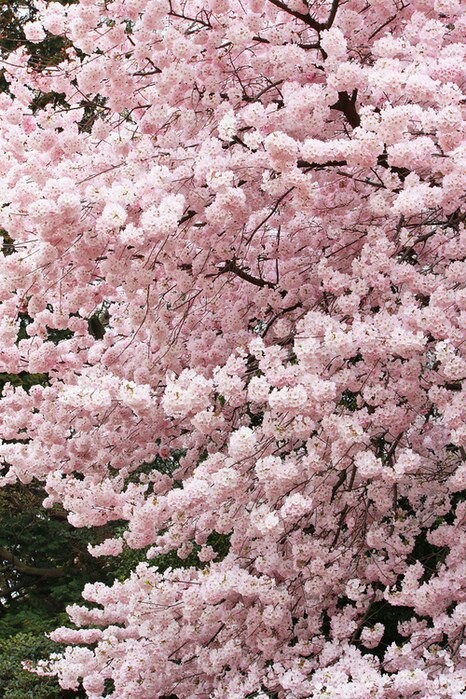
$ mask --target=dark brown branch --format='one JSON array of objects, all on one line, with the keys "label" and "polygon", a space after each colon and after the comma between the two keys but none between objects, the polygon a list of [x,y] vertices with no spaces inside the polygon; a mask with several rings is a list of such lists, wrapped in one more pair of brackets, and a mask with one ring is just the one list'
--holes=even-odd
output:
[{"label": "dark brown branch", "polygon": [[267,39],[259,36],[255,36],[254,35],[253,40],[259,42],[259,43],[263,43],[270,44],[270,41]]},{"label": "dark brown branch", "polygon": [[369,178],[364,179],[358,178],[351,174],[340,170],[336,172],[338,175],[352,179],[354,182],[358,182],[369,185],[378,189],[386,187],[383,183],[371,181]]},{"label": "dark brown branch", "polygon": [[456,392],[461,392],[462,390],[462,381],[465,379],[460,379],[462,380],[455,381],[451,381],[444,384],[443,385],[445,389]]},{"label": "dark brown branch", "polygon": [[297,44],[299,48],[301,48],[304,50],[317,50],[321,49],[319,43],[299,43],[301,44]]},{"label": "dark brown branch", "polygon": [[67,513],[63,510],[57,509],[53,509],[48,512],[48,517],[52,519],[55,519],[61,521],[67,521],[68,517]]},{"label": "dark brown branch", "polygon": [[392,465],[392,459],[395,451],[404,433],[400,432],[399,434],[394,440],[391,444],[388,452],[383,460],[388,464]]},{"label": "dark brown branch", "polygon": [[358,127],[360,124],[360,117],[356,110],[357,90],[355,89],[352,93],[350,98],[348,92],[344,91],[338,93],[338,99],[336,103],[330,106],[330,109],[342,112],[350,125],[354,128]]},{"label": "dark brown branch", "polygon": [[319,163],[309,162],[305,160],[299,159],[297,162],[297,166],[304,169],[308,170],[312,169],[319,170],[324,169],[327,167],[344,166],[348,163],[344,160],[338,160],[328,161],[324,163]]},{"label": "dark brown branch", "polygon": [[343,525],[347,514],[349,510],[349,506],[350,505],[346,504],[340,514],[335,535],[330,545],[330,549],[333,549],[336,545],[338,541],[341,531]]},{"label": "dark brown branch", "polygon": [[385,149],[385,152],[378,156],[377,160],[377,164],[385,169],[387,169],[399,176],[401,182],[403,182],[407,176],[410,172],[410,170],[406,168],[403,168],[395,166],[390,166],[388,163],[388,156]]},{"label": "dark brown branch", "polygon": [[368,41],[372,40],[377,34],[381,31],[389,24],[396,19],[397,15],[396,14],[392,16],[387,20],[380,26],[368,37]]},{"label": "dark brown branch", "polygon": [[330,29],[335,19],[339,4],[339,0],[333,0],[331,10],[328,18],[326,22],[325,23],[324,29]]},{"label": "dark brown branch", "polygon": [[258,100],[267,92],[275,87],[277,87],[283,83],[281,79],[277,81],[266,86],[266,87],[259,91],[259,93],[252,97],[245,94],[243,97],[246,102],[252,103]]},{"label": "dark brown branch", "polygon": [[308,14],[305,14],[295,10],[293,10],[280,0],[269,0],[274,6],[283,11],[291,15],[300,20],[317,31],[324,28],[318,21],[313,18]]},{"label": "dark brown branch", "polygon": [[178,220],[178,225],[180,225],[194,217],[197,213],[196,211],[189,209],[186,214],[185,213],[179,221]]},{"label": "dark brown branch", "polygon": [[148,71],[138,71],[134,73],[133,72],[133,76],[143,76],[143,77],[161,73],[162,72],[160,68],[155,68],[155,69]]},{"label": "dark brown branch", "polygon": [[263,331],[261,336],[264,337],[270,329],[274,322],[281,317],[287,313],[291,312],[299,308],[302,308],[302,302],[297,302],[291,306],[283,309],[275,314],[272,318],[267,324],[265,330]]},{"label": "dark brown branch", "polygon": [[170,8],[169,15],[179,19],[183,19],[190,22],[199,24],[204,27],[209,29],[213,28],[205,11],[204,14],[208,20],[206,21],[197,17],[190,17],[183,14],[178,13],[174,11],[172,6],[172,2],[170,0],[169,6]]},{"label": "dark brown branch", "polygon": [[425,242],[439,231],[435,230],[437,229],[433,229],[433,230],[427,233],[420,235],[412,244],[413,246],[418,244],[422,242]]},{"label": "dark brown branch", "polygon": [[236,262],[234,260],[230,260],[225,263],[223,267],[219,271],[218,275],[226,273],[231,272],[240,278],[250,283],[262,288],[267,287],[273,289],[275,288],[275,284],[265,280],[258,278],[254,277],[244,270],[237,266]]},{"label": "dark brown branch", "polygon": [[221,623],[219,628],[216,632],[207,643],[205,647],[208,647],[217,637],[221,631],[225,628],[225,624],[223,623]]},{"label": "dark brown branch", "polygon": [[397,483],[394,483],[393,490],[393,495],[392,502],[393,512],[394,514],[392,523],[390,526],[389,530],[389,534],[390,538],[393,534],[395,529],[395,515],[397,507],[398,497],[398,490]]},{"label": "dark brown branch", "polygon": [[328,17],[325,22],[320,22],[312,17],[309,13],[306,14],[289,8],[285,3],[280,0],[268,0],[276,7],[300,20],[318,32],[328,29],[332,26],[335,19],[339,4],[339,0],[333,0],[331,9]]},{"label": "dark brown branch", "polygon": [[340,473],[336,483],[335,484],[332,489],[332,492],[330,502],[332,503],[335,497],[337,492],[341,486],[342,486],[346,479],[347,471],[347,469],[343,469]]},{"label": "dark brown branch", "polygon": [[39,577],[60,577],[69,572],[65,567],[53,568],[42,568],[29,565],[24,563],[7,549],[3,547],[0,547],[0,558],[9,562],[16,571],[25,575],[29,575]]}]

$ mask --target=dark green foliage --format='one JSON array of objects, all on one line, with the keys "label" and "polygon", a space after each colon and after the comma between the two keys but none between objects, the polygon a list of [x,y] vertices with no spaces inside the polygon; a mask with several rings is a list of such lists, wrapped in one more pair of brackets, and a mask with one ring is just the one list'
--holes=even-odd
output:
[{"label": "dark green foliage", "polygon": [[47,339],[57,345],[60,341],[71,339],[74,335],[73,331],[66,328],[64,329],[51,329],[47,327]]},{"label": "dark green foliage", "polygon": [[62,691],[55,678],[39,677],[23,669],[21,661],[28,660],[34,662],[46,657],[51,653],[59,650],[58,646],[43,635],[35,633],[19,633],[7,638],[0,639],[0,696],[4,699],[68,699],[81,697],[79,693]]},{"label": "dark green foliage", "polygon": [[[7,56],[13,51],[20,47],[25,47],[30,55],[29,62],[35,69],[41,71],[47,66],[56,65],[63,61],[66,56],[66,49],[72,44],[68,39],[47,34],[45,40],[37,44],[29,41],[24,36],[24,26],[27,22],[34,21],[38,10],[30,0],[10,0],[3,3],[0,15],[0,56]],[[33,109],[43,108],[47,103],[59,104],[64,103],[63,97],[53,93],[46,95],[38,93],[32,105]],[[9,92],[9,85],[3,68],[0,72],[0,92]],[[62,4],[71,4],[75,1],[60,0]]]},{"label": "dark green foliage", "polygon": [[209,536],[207,540],[207,545],[211,546],[217,554],[216,561],[220,561],[224,559],[227,555],[230,549],[230,535],[220,534],[214,531]]},{"label": "dark green foliage", "polygon": [[26,313],[20,313],[19,318],[20,324],[16,342],[18,342],[29,337],[27,330],[27,326],[32,322],[32,318]]},{"label": "dark green foliage", "polygon": [[[47,327],[47,340],[57,344],[62,341],[72,338],[74,334],[72,331],[67,328],[58,329]],[[23,339],[27,339],[29,336],[27,330],[27,326],[32,322],[32,318],[26,313],[24,312],[19,315],[20,325],[17,338],[17,342]],[[27,383],[27,376],[23,372],[24,381],[20,384],[12,384],[15,385],[23,385]],[[76,313],[71,315],[77,315]]]},{"label": "dark green foliage", "polygon": [[104,338],[105,332],[105,328],[98,315],[94,314],[88,321],[88,326],[89,334],[93,336],[94,338],[100,340]]},{"label": "dark green foliage", "polygon": [[36,385],[45,386],[49,385],[48,375],[44,373],[39,373],[35,374],[27,372],[21,372],[18,374],[0,373],[0,396],[3,391],[5,385],[8,383],[16,387],[22,387],[27,393],[31,387]]},{"label": "dark green foliage", "polygon": [[359,350],[355,356],[348,359],[348,364],[350,365],[354,365],[363,360],[363,357]]},{"label": "dark green foliage", "polygon": [[345,390],[341,396],[340,403],[343,407],[352,412],[356,411],[358,406],[357,401],[358,393],[355,393],[349,390]]},{"label": "dark green foliage", "polygon": [[62,691],[54,678],[43,679],[22,669],[21,661],[25,659],[35,660],[46,658],[50,652],[58,652],[60,647],[47,639],[45,634],[57,627],[70,623],[65,611],[67,605],[82,602],[81,591],[86,583],[98,580],[109,583],[115,577],[111,565],[113,559],[94,559],[87,551],[88,542],[95,543],[113,534],[105,528],[93,532],[76,529],[67,522],[65,513],[57,507],[47,511],[41,504],[45,494],[35,482],[25,486],[20,484],[1,488],[0,494],[0,698],[5,699],[76,699],[84,694]]},{"label": "dark green foliage", "polygon": [[14,241],[5,229],[0,229],[0,237],[4,239],[1,247],[1,251],[4,256],[7,256],[15,252]]},{"label": "dark green foliage", "polygon": [[[116,579],[121,580],[125,580],[140,562],[146,561],[146,553],[149,547],[138,550],[136,550],[125,547],[121,555],[114,559],[110,559],[108,565]],[[165,554],[159,555],[155,560],[151,561],[153,565],[157,567],[159,571],[163,572],[169,568],[174,569],[195,567],[196,568],[204,568],[207,564],[199,560],[198,553],[201,547],[194,543],[192,552],[187,557],[183,559],[178,556],[176,551],[171,551]],[[217,554],[215,561],[222,561],[228,553],[230,548],[230,539],[229,535],[220,534],[214,531],[209,536],[206,544],[211,546]],[[121,527],[115,530],[114,535],[119,537],[123,532],[125,527]]]},{"label": "dark green foliage", "polygon": [[[65,610],[68,604],[82,603],[81,591],[86,583],[96,581],[111,584],[114,579],[125,580],[140,561],[145,561],[147,548],[133,550],[126,547],[121,556],[93,558],[87,551],[88,543],[97,544],[109,537],[120,537],[125,531],[125,523],[117,522],[95,529],[76,529],[68,523],[65,512],[60,508],[44,509],[41,503],[46,494],[34,480],[26,486],[19,484],[2,488],[0,494],[0,699],[78,699],[85,696],[83,692],[63,692],[54,678],[41,678],[24,670],[20,661],[44,659],[52,652],[59,652],[61,647],[46,638],[46,634],[59,626],[71,624]],[[147,473],[155,468],[170,476],[178,468],[180,452],[165,460],[158,457],[150,464],[143,464],[128,479],[137,481],[142,473]],[[163,570],[176,567],[202,566],[196,554],[200,548],[196,546],[188,558],[182,560],[173,551],[152,562]],[[3,385],[8,381],[27,390],[33,385],[46,383],[48,376],[24,374],[18,375],[3,375]],[[213,534],[209,542],[222,557],[228,549],[228,538]]]},{"label": "dark green foliage", "polygon": [[250,426],[251,428],[256,427],[262,425],[264,414],[263,412],[255,413],[248,411],[248,416],[250,420]]},{"label": "dark green foliage", "polygon": [[[87,551],[88,532],[75,529],[67,522],[65,513],[57,509],[47,510],[40,504],[45,495],[39,487],[32,483],[27,486],[5,486],[0,492],[0,558],[3,562],[0,574],[0,583],[2,602],[0,609],[0,637],[6,637],[14,633],[42,630],[45,624],[49,629],[63,612],[66,605],[78,598],[83,585],[88,579],[96,578],[96,562]],[[4,551],[14,556],[14,560],[8,560]]]},{"label": "dark green foliage", "polygon": [[110,304],[104,302],[100,308],[88,319],[88,333],[98,340],[103,339],[110,320],[110,314],[109,312]]},{"label": "dark green foliage", "polygon": [[[370,653],[382,659],[387,648],[393,643],[402,646],[406,640],[398,631],[398,623],[410,620],[414,616],[412,608],[403,606],[395,606],[383,600],[378,602],[374,602],[371,606],[365,620],[365,626],[373,627],[375,624],[380,623],[384,625],[385,629],[383,637],[377,648],[369,650],[361,645],[360,649],[363,654]],[[357,643],[359,633],[355,639]]]},{"label": "dark green foliage", "polygon": [[421,562],[424,568],[424,573],[421,582],[427,582],[433,576],[444,559],[448,552],[448,548],[435,546],[428,541],[426,536],[426,532],[422,531],[416,539],[415,544],[410,556],[410,562],[414,563],[417,561]]}]

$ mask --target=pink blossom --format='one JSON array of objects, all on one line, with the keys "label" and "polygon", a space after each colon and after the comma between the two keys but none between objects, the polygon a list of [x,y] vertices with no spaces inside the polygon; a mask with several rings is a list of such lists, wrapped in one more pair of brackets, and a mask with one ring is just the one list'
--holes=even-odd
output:
[{"label": "pink blossom", "polygon": [[[114,697],[287,697],[299,699],[458,698],[464,694],[465,508],[461,494],[466,485],[464,403],[466,292],[464,191],[466,187],[464,21],[457,0],[413,0],[412,4],[234,0],[80,1],[68,4],[35,2],[24,45],[2,54],[7,91],[0,95],[0,229],[5,232],[0,257],[0,366],[3,374],[44,375],[28,392],[14,380],[4,385],[0,403],[1,485],[42,483],[46,507],[61,506],[74,527],[118,527],[118,532],[89,550],[94,555],[119,556],[134,548],[142,560],[124,580],[86,585],[82,602],[67,609],[74,629],[59,629],[53,636],[67,648],[37,666],[37,673],[57,676],[63,689],[79,687],[93,699],[114,688]],[[65,49],[48,65],[36,63],[32,45],[46,40],[48,31]],[[61,97],[42,106],[41,94]]]},{"label": "pink blossom", "polygon": [[30,21],[32,22],[27,22],[24,26],[24,32],[27,39],[33,43],[39,43],[45,39],[45,32],[42,23],[38,21],[34,22]]}]

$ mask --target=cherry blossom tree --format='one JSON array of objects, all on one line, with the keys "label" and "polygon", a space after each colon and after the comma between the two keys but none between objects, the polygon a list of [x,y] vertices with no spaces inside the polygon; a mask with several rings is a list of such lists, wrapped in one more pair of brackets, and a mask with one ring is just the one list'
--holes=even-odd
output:
[{"label": "cherry blossom tree", "polygon": [[[465,16],[458,0],[241,0],[81,0],[71,5],[36,0],[35,12],[23,27],[27,43],[3,55],[7,90],[0,95],[1,226],[6,242],[1,260],[0,372],[44,374],[48,380],[28,391],[7,384],[0,399],[2,484],[43,482],[47,507],[61,505],[76,528],[118,523],[120,534],[90,549],[95,556],[140,550],[142,559],[127,580],[86,585],[83,605],[68,608],[73,628],[59,628],[52,637],[69,645],[36,670],[57,675],[64,689],[83,687],[89,698],[203,698],[460,699],[466,688],[465,486],[466,482],[465,373],[466,269]],[[52,63],[31,61],[29,49],[61,36],[62,54]]]}]

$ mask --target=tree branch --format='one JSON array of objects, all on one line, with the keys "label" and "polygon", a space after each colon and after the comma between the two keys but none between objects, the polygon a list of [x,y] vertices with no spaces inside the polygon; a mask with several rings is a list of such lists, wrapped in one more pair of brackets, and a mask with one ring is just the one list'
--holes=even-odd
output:
[{"label": "tree branch", "polygon": [[267,287],[272,289],[276,288],[274,283],[258,278],[254,277],[244,270],[237,266],[236,262],[233,260],[229,261],[225,262],[224,267],[219,270],[219,275],[224,273],[231,272],[237,276],[250,283],[262,288]]},{"label": "tree branch", "polygon": [[261,333],[261,337],[265,337],[265,336],[275,321],[285,314],[293,311],[299,308],[302,308],[302,302],[298,302],[293,305],[289,307],[283,309],[275,314],[272,318],[267,324],[265,330]]},{"label": "tree branch", "polygon": [[29,565],[24,563],[7,549],[0,546],[0,558],[9,562],[15,570],[22,574],[40,577],[61,577],[70,571],[63,567],[55,568],[42,568]]},{"label": "tree branch", "polygon": [[332,25],[335,19],[339,4],[339,0],[333,0],[329,16],[325,22],[320,22],[312,17],[309,13],[305,14],[299,11],[293,10],[280,0],[268,0],[276,7],[300,20],[315,30],[319,32],[323,30],[329,29]]},{"label": "tree branch", "polygon": [[289,193],[293,191],[294,186],[289,189],[282,195],[278,199],[273,206],[270,211],[261,222],[257,225],[249,236],[246,242],[246,245],[250,245],[249,244],[257,231],[272,217],[277,210],[280,204],[286,197]]},{"label": "tree branch", "polygon": [[330,109],[336,110],[342,112],[350,125],[354,128],[358,127],[360,124],[360,117],[356,110],[357,91],[355,88],[350,97],[347,91],[342,91],[338,93],[338,99],[336,103],[330,106]]},{"label": "tree branch", "polygon": [[347,165],[347,161],[343,160],[339,161],[339,160],[328,161],[324,163],[319,163],[309,162],[305,160],[299,159],[297,163],[298,168],[302,168],[307,170],[314,169],[319,170],[324,169],[327,167],[343,166]]},{"label": "tree branch", "polygon": [[273,5],[300,20],[317,31],[324,28],[318,21],[313,18],[308,14],[305,14],[290,8],[283,2],[280,0],[269,0]]}]

